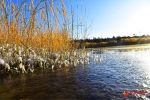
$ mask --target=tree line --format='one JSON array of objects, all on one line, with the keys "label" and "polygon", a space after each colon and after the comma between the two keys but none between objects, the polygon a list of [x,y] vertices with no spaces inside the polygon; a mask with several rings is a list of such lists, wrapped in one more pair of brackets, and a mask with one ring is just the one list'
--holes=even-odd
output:
[{"label": "tree line", "polygon": [[135,36],[124,36],[120,37],[122,36],[116,36],[118,37],[113,36],[112,38],[98,38],[100,37],[91,39],[86,39],[74,40],[74,41],[79,43],[80,47],[79,45],[80,48],[84,47],[89,48],[94,48],[101,47],[114,46],[129,45],[141,44],[150,43],[150,35],[145,35],[139,36],[133,35]]}]

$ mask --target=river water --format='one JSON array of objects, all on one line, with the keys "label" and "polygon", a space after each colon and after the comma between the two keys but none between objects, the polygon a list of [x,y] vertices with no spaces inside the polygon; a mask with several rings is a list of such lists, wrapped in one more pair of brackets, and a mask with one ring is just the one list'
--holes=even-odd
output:
[{"label": "river water", "polygon": [[[91,59],[90,64],[86,65],[80,65],[77,67],[72,67],[64,68],[57,70],[45,69],[47,70],[36,69],[34,73],[32,74],[9,75],[0,75],[0,99],[54,99],[52,100],[59,99],[82,99],[87,100],[85,99],[92,100],[127,100],[125,99],[131,100],[138,99],[133,96],[127,98],[123,96],[123,91],[127,89],[130,90],[139,90],[144,89],[150,92],[150,58],[149,60],[150,54],[150,45],[140,45],[138,46],[124,46],[107,48],[103,48],[103,53],[101,54],[98,53],[99,49],[95,50],[91,55]],[[101,62],[96,62],[92,59],[96,54],[101,60]],[[140,98],[150,99],[150,95],[148,94],[144,97]]]}]

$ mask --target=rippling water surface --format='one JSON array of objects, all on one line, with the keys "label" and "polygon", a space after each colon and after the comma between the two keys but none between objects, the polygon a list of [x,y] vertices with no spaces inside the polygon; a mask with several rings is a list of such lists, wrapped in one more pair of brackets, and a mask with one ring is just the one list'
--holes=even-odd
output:
[{"label": "rippling water surface", "polygon": [[[95,53],[91,55],[91,61],[89,65],[74,67],[65,68],[53,71],[50,69],[42,70],[37,68],[33,74],[10,75],[0,75],[0,99],[74,99],[107,100],[114,100],[137,99],[133,97],[127,98],[123,97],[123,91],[127,89],[131,90],[142,89],[146,90],[150,92],[150,45],[146,45],[142,46],[135,46],[123,47],[105,48],[102,54]],[[98,55],[99,58],[102,59],[102,62],[94,62],[93,59],[94,55]],[[150,95],[149,94],[144,97],[146,99],[150,99]]]}]

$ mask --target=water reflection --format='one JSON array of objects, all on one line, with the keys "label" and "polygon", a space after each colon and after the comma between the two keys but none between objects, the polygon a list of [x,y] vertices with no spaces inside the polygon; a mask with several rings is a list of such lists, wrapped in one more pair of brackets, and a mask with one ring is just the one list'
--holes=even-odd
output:
[{"label": "water reflection", "polygon": [[[150,61],[149,59],[150,55],[150,51],[148,46],[144,48],[130,48],[124,48],[126,47],[119,48],[105,49],[103,53],[97,53],[91,54],[90,63],[83,66],[82,64],[77,67],[62,68],[58,70],[49,70],[51,69],[44,70],[36,69],[34,73],[32,74],[9,75],[0,76],[0,99],[92,99],[90,100],[97,99],[106,100],[115,99],[113,100],[119,99],[121,100],[126,98],[123,95],[123,91],[126,89],[134,89],[132,90],[141,89],[147,89],[150,93]],[[95,62],[93,58],[95,56],[99,59]],[[150,98],[149,94],[144,98]],[[131,99],[135,99],[135,97],[131,97]],[[102,64],[101,62],[102,59]]]}]

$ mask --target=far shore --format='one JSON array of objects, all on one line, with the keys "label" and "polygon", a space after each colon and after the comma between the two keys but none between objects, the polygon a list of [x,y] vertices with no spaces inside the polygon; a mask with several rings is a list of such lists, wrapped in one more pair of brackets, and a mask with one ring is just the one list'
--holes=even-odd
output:
[{"label": "far shore", "polygon": [[106,38],[100,38],[86,39],[82,40],[84,39],[77,40],[73,40],[77,43],[79,43],[80,47],[81,48],[85,47],[86,48],[97,48],[108,47],[112,47],[110,48],[115,47],[119,47],[119,48],[123,46],[135,46],[133,45],[137,46],[146,45],[150,43],[150,37],[149,35],[145,36],[147,35],[144,35],[140,36],[136,36],[130,37],[128,36],[124,37],[126,36],[122,37],[118,37]]}]

